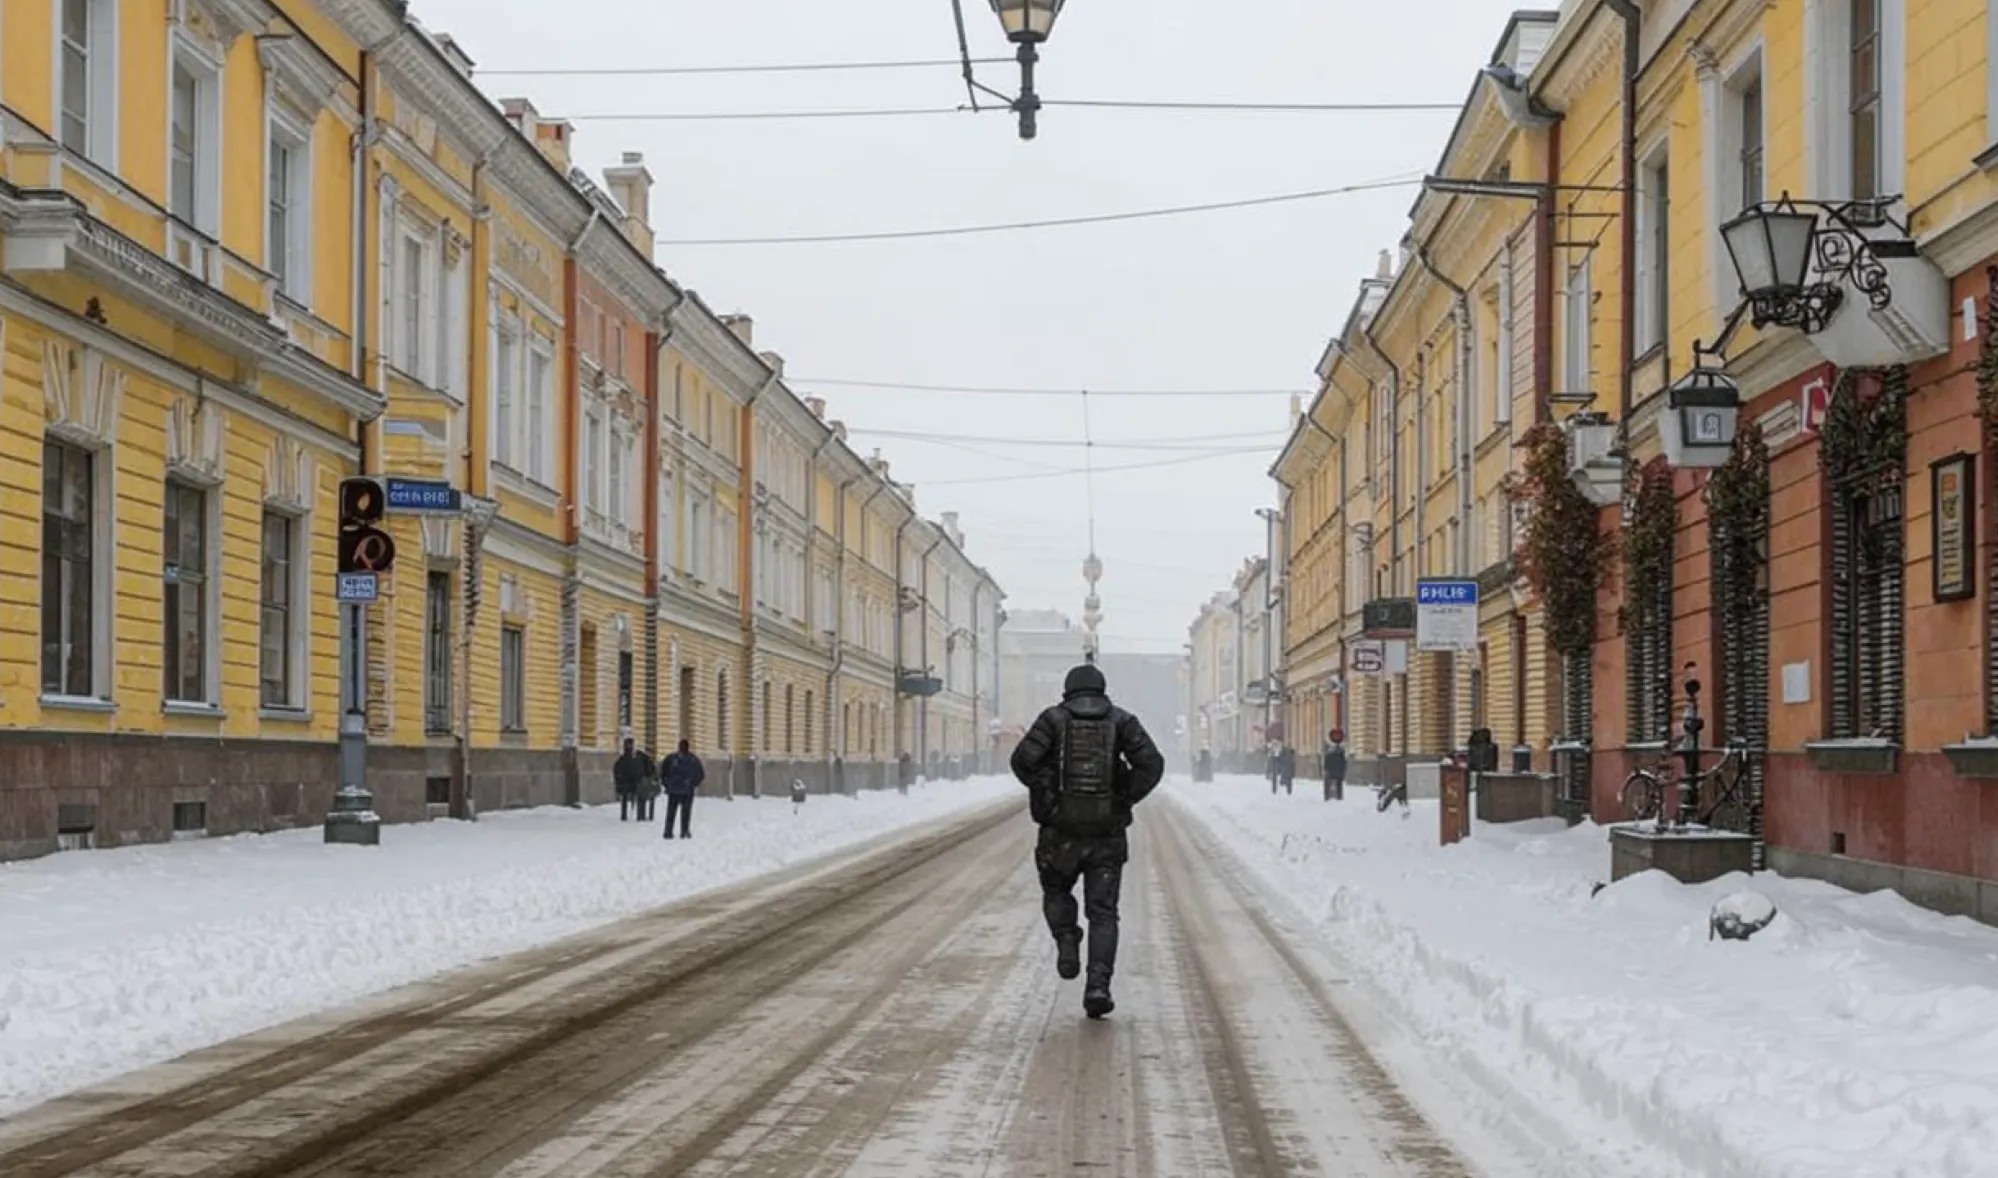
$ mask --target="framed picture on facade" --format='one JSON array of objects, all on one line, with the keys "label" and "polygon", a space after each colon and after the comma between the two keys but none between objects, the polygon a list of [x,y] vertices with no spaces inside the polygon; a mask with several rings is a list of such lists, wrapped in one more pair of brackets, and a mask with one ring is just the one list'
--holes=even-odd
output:
[{"label": "framed picture on facade", "polygon": [[1974,455],[1959,452],[1931,464],[1932,496],[1931,528],[1932,534],[1932,575],[1934,600],[1941,602],[1968,599],[1975,594]]}]

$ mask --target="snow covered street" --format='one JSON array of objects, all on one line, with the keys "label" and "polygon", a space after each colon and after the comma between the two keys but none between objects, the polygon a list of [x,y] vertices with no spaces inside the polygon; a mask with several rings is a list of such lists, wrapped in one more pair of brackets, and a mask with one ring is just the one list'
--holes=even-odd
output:
[{"label": "snow covered street", "polygon": [[615,807],[487,813],[477,824],[447,822],[386,828],[380,849],[325,846],[318,829],[72,854],[0,865],[0,1116],[99,1080],[478,961],[519,951],[714,888],[847,849],[879,836],[1018,793],[1011,779],[985,778],[845,797],[814,797],[794,816],[789,800],[701,799],[695,807],[693,841],[665,842],[658,824],[620,823]]},{"label": "snow covered street", "polygon": [[[1261,778],[1224,778],[1210,786],[1171,781],[1165,790],[1238,854],[1267,892],[1316,927],[1332,955],[1411,1038],[1422,1059],[1390,1045],[1390,1069],[1445,1077],[1456,1090],[1446,1099],[1493,1134],[1535,1138],[1550,1152],[1568,1152],[1574,1174],[1731,1178],[1991,1178],[1998,1173],[1998,929],[1922,911],[1889,892],[1864,897],[1819,883],[1764,875],[1687,888],[1651,872],[1590,894],[1610,874],[1606,830],[1549,823],[1478,827],[1466,844],[1438,847],[1436,802],[1416,801],[1411,818],[1375,812],[1371,789],[1348,789],[1346,802],[1322,802],[1317,782],[1298,782],[1295,796],[1272,797]],[[1709,941],[1708,914],[1717,900],[1747,888],[1768,896],[1781,910],[1774,924],[1749,942]]]}]

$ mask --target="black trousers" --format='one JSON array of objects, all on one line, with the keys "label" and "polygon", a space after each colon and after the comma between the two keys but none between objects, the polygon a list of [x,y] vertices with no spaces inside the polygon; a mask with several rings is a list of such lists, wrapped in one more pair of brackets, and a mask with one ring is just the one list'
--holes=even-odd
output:
[{"label": "black trousers", "polygon": [[620,821],[627,821],[631,819],[634,805],[637,800],[632,794],[619,792]]},{"label": "black trousers", "polygon": [[641,822],[648,822],[654,820],[656,805],[656,795],[642,793],[637,796],[637,820]]},{"label": "black trousers", "polygon": [[1128,838],[1124,832],[1098,836],[1077,836],[1042,827],[1035,852],[1035,862],[1043,893],[1044,916],[1055,939],[1082,938],[1074,890],[1079,879],[1083,886],[1082,914],[1087,916],[1087,956],[1089,980],[1107,982],[1114,972],[1119,933],[1118,914],[1122,872],[1129,858]]},{"label": "black trousers", "polygon": [[690,822],[693,797],[668,795],[664,827],[664,837],[673,839],[676,816],[678,820],[679,832],[678,838],[690,838]]}]

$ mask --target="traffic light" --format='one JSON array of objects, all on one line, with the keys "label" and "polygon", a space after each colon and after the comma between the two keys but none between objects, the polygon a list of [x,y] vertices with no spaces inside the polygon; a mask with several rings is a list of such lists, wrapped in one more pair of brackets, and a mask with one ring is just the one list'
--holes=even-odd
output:
[{"label": "traffic light", "polygon": [[357,476],[343,479],[339,489],[340,525],[338,548],[338,572],[343,573],[387,573],[392,569],[395,556],[394,538],[379,527],[384,515],[385,495],[381,485],[373,478]]}]

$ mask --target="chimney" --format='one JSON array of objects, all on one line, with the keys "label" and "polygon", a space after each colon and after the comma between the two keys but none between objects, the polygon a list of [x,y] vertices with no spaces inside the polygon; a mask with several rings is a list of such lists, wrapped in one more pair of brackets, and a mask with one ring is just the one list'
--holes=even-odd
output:
[{"label": "chimney", "polygon": [[848,439],[848,430],[846,424],[842,421],[834,420],[829,423],[834,433],[844,444]]},{"label": "chimney", "polygon": [[1385,280],[1391,280],[1394,276],[1395,270],[1390,251],[1384,249],[1379,251],[1378,256],[1376,277]]},{"label": "chimney", "polygon": [[816,418],[822,421],[826,419],[827,403],[824,398],[812,396],[804,397],[804,402]]},{"label": "chimney", "polygon": [[535,140],[536,145],[557,170],[566,176],[570,172],[571,162],[570,152],[573,126],[565,120],[544,120],[539,123]]},{"label": "chimney", "polygon": [[955,511],[941,512],[941,521],[945,532],[956,546],[963,548],[963,534],[959,523],[960,517],[959,513]]},{"label": "chimney", "polygon": [[1303,414],[1301,396],[1294,393],[1289,397],[1289,422],[1292,429],[1296,427]]},{"label": "chimney", "polygon": [[439,49],[454,69],[463,77],[469,80],[473,74],[474,62],[454,38],[447,34],[437,34],[434,39]]},{"label": "chimney", "polygon": [[753,345],[753,320],[750,316],[741,314],[720,315],[720,322],[746,346]]},{"label": "chimney", "polygon": [[502,99],[500,105],[505,116],[521,134],[531,141],[536,139],[539,120],[538,111],[529,99],[517,97]]},{"label": "chimney", "polygon": [[784,360],[781,354],[771,351],[758,353],[759,357],[775,376],[782,380],[784,374]]},{"label": "chimney", "polygon": [[650,196],[654,181],[640,152],[623,152],[619,166],[606,169],[603,174],[607,190],[625,213],[623,228],[625,235],[645,258],[652,260],[655,250],[655,239],[650,220]]}]

